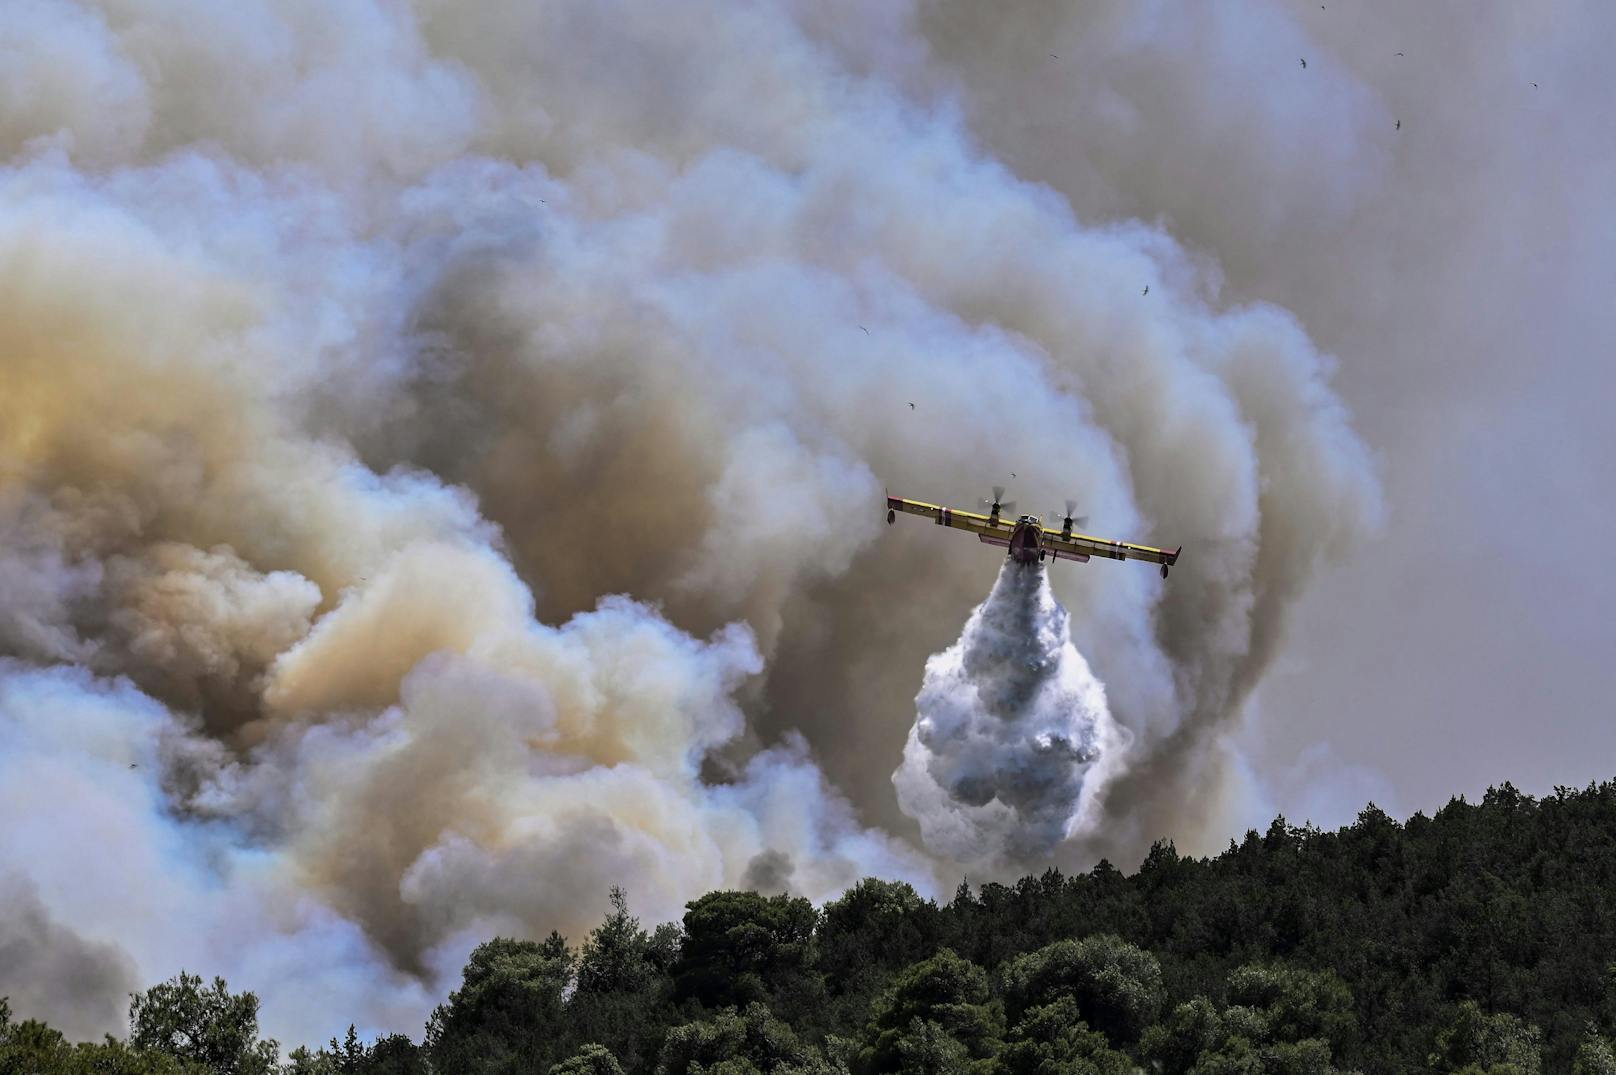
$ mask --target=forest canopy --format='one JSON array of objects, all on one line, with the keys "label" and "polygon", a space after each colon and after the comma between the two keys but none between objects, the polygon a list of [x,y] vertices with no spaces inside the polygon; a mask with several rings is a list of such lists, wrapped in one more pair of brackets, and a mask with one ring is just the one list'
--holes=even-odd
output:
[{"label": "forest canopy", "polygon": [[351,1026],[344,1040],[289,1052],[259,1035],[257,996],[184,972],[132,997],[128,1037],[74,1045],[42,1021],[19,1018],[0,1000],[0,1075],[271,1075],[704,1075],[912,1072],[1023,1075],[1430,1072],[1470,1075],[1616,1075],[1616,838],[1616,781],[1535,799],[1507,784],[1400,824],[1371,804],[1347,827],[1332,833],[1278,819],[1212,858],[1187,857],[1160,841],[1131,876],[1106,861],[1075,877],[1051,870],[1010,885],[966,883],[941,906],[903,884],[867,878],[821,909],[796,896],[715,891],[689,903],[681,923],[646,929],[632,914],[627,893],[613,889],[609,916],[582,941],[492,938],[471,952],[460,985],[433,1014],[419,1041],[400,1034],[363,1042]]}]

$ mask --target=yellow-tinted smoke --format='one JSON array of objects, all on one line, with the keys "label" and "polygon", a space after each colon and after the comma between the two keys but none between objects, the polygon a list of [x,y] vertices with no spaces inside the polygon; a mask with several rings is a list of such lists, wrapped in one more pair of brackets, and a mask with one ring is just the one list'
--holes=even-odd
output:
[{"label": "yellow-tinted smoke", "polygon": [[[148,979],[187,967],[249,975],[275,1026],[318,1040],[362,1002],[374,1024],[399,1030],[481,935],[586,930],[617,883],[647,919],[672,918],[701,891],[761,881],[820,899],[871,872],[945,889],[960,863],[920,852],[890,788],[926,655],[944,647],[992,581],[995,555],[919,527],[882,526],[881,487],[958,503],[1009,477],[1023,498],[1077,496],[1105,533],[1187,547],[1170,585],[1135,564],[1056,569],[1073,628],[1133,746],[1080,838],[1051,852],[1064,864],[1129,854],[1201,820],[1214,745],[1279,645],[1286,609],[1320,558],[1363,536],[1378,515],[1377,481],[1306,333],[1283,310],[1218,303],[1216,270],[1147,224],[1084,227],[1057,193],[1019,179],[929,93],[920,26],[879,24],[897,52],[872,59],[783,8],[488,4],[104,4],[27,0],[0,43],[23,36],[69,92],[0,97],[0,507],[3,655],[0,772],[28,791],[29,821],[0,836],[0,868],[22,872],[69,928],[126,949]],[[50,825],[96,835],[81,807],[44,791],[60,770],[121,791],[100,808],[125,842],[123,885],[169,895],[112,908],[37,846]],[[331,951],[328,1009],[258,978],[316,951]]]}]

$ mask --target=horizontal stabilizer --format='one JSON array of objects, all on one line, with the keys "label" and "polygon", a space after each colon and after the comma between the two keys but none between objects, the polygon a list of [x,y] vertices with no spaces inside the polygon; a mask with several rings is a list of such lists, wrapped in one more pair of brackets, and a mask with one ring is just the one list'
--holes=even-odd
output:
[{"label": "horizontal stabilizer", "polygon": [[1007,538],[998,537],[981,534],[978,539],[983,543],[1003,547],[1009,547],[1010,543]]}]

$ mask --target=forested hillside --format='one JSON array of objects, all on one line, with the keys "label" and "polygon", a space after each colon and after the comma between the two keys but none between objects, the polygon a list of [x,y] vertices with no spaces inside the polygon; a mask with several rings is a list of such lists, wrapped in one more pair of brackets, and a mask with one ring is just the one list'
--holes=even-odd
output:
[{"label": "forested hillside", "polygon": [[1009,885],[962,886],[942,907],[902,885],[867,879],[820,911],[799,898],[716,891],[690,903],[681,924],[643,930],[619,891],[611,915],[576,948],[557,935],[540,942],[492,939],[472,952],[461,985],[434,1014],[419,1043],[403,1036],[296,1049],[277,1062],[278,1045],[258,1039],[255,997],[183,974],[133,998],[129,1038],[72,1046],[41,1022],[19,1022],[0,1004],[0,1073],[265,1073],[429,1073],[600,1075],[615,1072],[745,1075],[752,1072],[1173,1073],[1475,1072],[1616,1074],[1616,781],[1535,801],[1507,785],[1400,825],[1372,805],[1338,833],[1290,826],[1281,818],[1210,859],[1186,858],[1160,843],[1131,877],[1107,862],[1078,877],[1050,872]]}]

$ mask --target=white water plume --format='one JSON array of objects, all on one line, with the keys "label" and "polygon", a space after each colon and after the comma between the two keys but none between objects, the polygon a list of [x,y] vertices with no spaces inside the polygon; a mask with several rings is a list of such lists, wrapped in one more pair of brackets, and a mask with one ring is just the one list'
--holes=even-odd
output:
[{"label": "white water plume", "polygon": [[1023,865],[1047,855],[1092,820],[1092,804],[1107,771],[1117,769],[1129,738],[1109,714],[1104,688],[1071,641],[1068,612],[1055,597],[1043,564],[1019,564],[1006,558],[989,597],[971,613],[957,642],[927,660],[924,683],[916,699],[917,715],[893,781],[903,810],[919,823],[926,847],[959,863],[991,867]]}]

